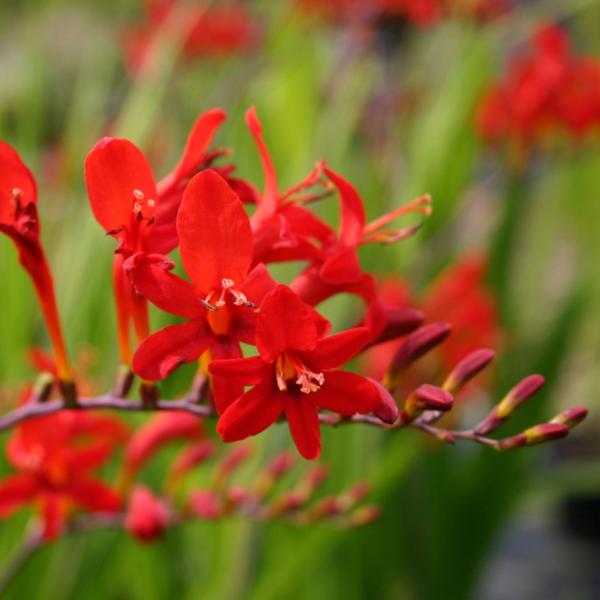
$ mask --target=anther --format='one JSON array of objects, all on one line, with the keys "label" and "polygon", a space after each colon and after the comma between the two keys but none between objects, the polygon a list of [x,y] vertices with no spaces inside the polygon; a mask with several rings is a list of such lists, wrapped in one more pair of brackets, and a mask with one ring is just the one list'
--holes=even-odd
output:
[{"label": "anther", "polygon": [[140,201],[144,199],[144,194],[141,190],[137,189],[134,189],[133,191],[133,195],[136,200]]},{"label": "anther", "polygon": [[153,199],[148,199],[147,202],[147,206],[151,208],[154,208],[156,204],[156,201]]},{"label": "anther", "polygon": [[137,214],[141,213],[142,208],[140,203],[139,202],[135,202],[133,206],[133,211],[136,215]]}]

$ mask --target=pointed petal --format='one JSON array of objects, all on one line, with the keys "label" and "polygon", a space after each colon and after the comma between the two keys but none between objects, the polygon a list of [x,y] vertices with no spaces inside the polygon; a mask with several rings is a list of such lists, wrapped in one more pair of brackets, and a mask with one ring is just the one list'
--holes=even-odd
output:
[{"label": "pointed petal", "polygon": [[133,360],[133,369],[141,378],[150,381],[162,380],[181,364],[188,363],[196,360],[209,345],[213,338],[204,320],[197,319],[186,323],[169,326],[162,329],[151,335],[142,342],[136,351]]},{"label": "pointed petal", "polygon": [[151,168],[142,152],[130,140],[105,137],[98,142],[87,156],[85,163],[85,179],[92,210],[97,220],[106,231],[110,231],[128,226],[132,218],[135,199],[133,190],[137,190],[143,194],[144,202],[151,200],[157,202],[158,198],[155,182]]},{"label": "pointed petal", "polygon": [[226,377],[246,385],[255,385],[268,378],[272,371],[272,366],[264,361],[258,356],[253,357],[223,360],[213,360],[209,365],[209,370],[214,376]]},{"label": "pointed petal", "polygon": [[192,285],[186,281],[168,272],[172,268],[172,264],[165,256],[140,253],[129,257],[124,266],[130,281],[139,293],[161,309],[165,311],[185,318],[194,319],[202,317],[206,311]]},{"label": "pointed petal", "polygon": [[62,496],[54,492],[47,492],[41,498],[41,509],[43,525],[43,536],[46,541],[51,541],[57,538],[63,530],[66,512],[67,508],[65,500]]},{"label": "pointed petal", "polygon": [[36,184],[33,175],[21,159],[16,151],[9,145],[4,142],[0,141],[0,223],[8,225],[13,223],[15,216],[15,207],[13,194],[13,190],[20,190],[20,202],[24,206],[30,203],[36,203],[37,199],[37,193]]},{"label": "pointed petal", "polygon": [[359,244],[366,222],[365,212],[363,203],[358,193],[351,183],[329,168],[325,166],[324,171],[327,176],[337,188],[340,196],[341,208],[341,218],[339,236],[341,244],[348,247],[355,247]]},{"label": "pointed petal", "polygon": [[263,263],[256,265],[250,272],[241,287],[241,291],[244,293],[248,300],[259,306],[266,294],[271,291],[277,286],[277,282],[273,278]]},{"label": "pointed petal", "polygon": [[319,426],[318,413],[316,406],[307,398],[303,396],[297,396],[287,395],[285,406],[285,412],[291,434],[298,450],[303,457],[308,460],[314,460],[320,455],[321,445],[321,438]]},{"label": "pointed petal", "polygon": [[[223,376],[213,373],[212,382],[212,387],[215,405],[218,414],[222,414],[226,408],[244,392],[244,385],[228,376]],[[233,360],[240,360],[243,355],[239,343],[233,338],[226,336],[217,336],[215,342],[211,347],[211,352],[213,359],[227,361],[228,359]]]},{"label": "pointed petal", "polygon": [[73,481],[69,487],[68,493],[72,501],[76,504],[92,512],[115,512],[119,510],[121,503],[121,498],[117,492],[102,482],[91,479],[80,478]]},{"label": "pointed petal", "polygon": [[188,136],[183,152],[177,165],[168,175],[159,182],[158,189],[161,196],[187,179],[191,178],[202,163],[208,149],[217,130],[227,117],[226,113],[220,109],[212,109],[201,114],[196,120]]},{"label": "pointed petal", "polygon": [[257,434],[261,432],[275,422],[283,411],[285,395],[273,389],[273,382],[269,380],[256,386],[235,400],[220,417],[217,426],[217,431],[225,443],[238,441]]},{"label": "pointed petal", "polygon": [[350,416],[357,413],[364,414],[374,411],[381,405],[382,401],[379,391],[375,385],[367,379],[351,372],[339,371],[332,371],[324,373],[325,381],[318,392],[314,392],[312,399],[317,406],[343,415]]},{"label": "pointed petal", "polygon": [[372,337],[369,329],[365,327],[357,327],[331,336],[320,340],[315,348],[304,355],[308,364],[313,368],[317,370],[326,370],[338,367],[344,364],[352,358],[366,346]]},{"label": "pointed petal", "polygon": [[265,177],[265,185],[263,194],[256,211],[253,220],[259,221],[275,213],[277,206],[277,184],[275,168],[263,138],[262,131],[262,126],[257,116],[255,107],[251,107],[246,113],[245,117],[246,123],[254,139],[259,151]]},{"label": "pointed petal", "polygon": [[238,287],[242,284],[248,272],[252,258],[253,248],[253,240],[248,217],[240,200],[221,176],[213,170],[206,170],[195,176],[187,186],[177,218],[177,228],[180,240],[180,251],[184,267],[199,292],[207,294],[214,289],[221,289],[222,279],[231,279]]},{"label": "pointed petal", "polygon": [[360,281],[362,275],[362,271],[358,257],[355,248],[351,247],[340,251],[329,258],[325,261],[320,270],[320,274],[324,281],[332,285],[347,284]]},{"label": "pointed petal", "polygon": [[15,474],[7,477],[0,481],[0,518],[6,518],[17,509],[27,503],[32,501],[38,491],[35,478],[29,475]]},{"label": "pointed petal", "polygon": [[322,317],[310,306],[303,302],[301,298],[287,286],[279,285],[265,297],[261,305],[256,328],[256,344],[263,359],[268,362],[272,362],[282,353],[287,350],[295,350],[306,351],[314,348],[327,321]]}]

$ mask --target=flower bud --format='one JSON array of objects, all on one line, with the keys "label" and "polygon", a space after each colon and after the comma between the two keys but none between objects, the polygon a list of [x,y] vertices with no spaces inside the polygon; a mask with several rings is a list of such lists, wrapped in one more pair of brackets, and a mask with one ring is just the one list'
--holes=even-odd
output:
[{"label": "flower bud", "polygon": [[425,317],[423,313],[419,310],[407,307],[385,307],[386,326],[376,339],[370,345],[379,344],[394,339],[405,336],[421,326]]},{"label": "flower bud", "polygon": [[372,413],[384,422],[390,424],[394,423],[398,419],[399,413],[399,409],[395,400],[388,390],[379,382],[373,379],[368,378],[373,384],[378,389],[381,401],[381,405]]},{"label": "flower bud", "polygon": [[544,383],[544,378],[540,375],[532,375],[525,378],[510,390],[509,392],[481,423],[476,427],[475,432],[479,435],[484,435],[497,429],[506,422],[511,415],[523,404],[530,398],[537,393]]},{"label": "flower bud", "polygon": [[382,512],[378,506],[370,506],[362,507],[354,511],[350,516],[349,521],[349,525],[355,527],[361,527],[372,523],[378,520]]},{"label": "flower bud", "polygon": [[216,449],[215,443],[211,440],[203,440],[192,444],[186,448],[177,456],[172,464],[169,479],[179,479],[195,467],[212,457]]},{"label": "flower bud", "polygon": [[484,369],[486,368],[493,359],[495,355],[494,351],[487,349],[481,349],[471,353],[457,364],[445,381],[442,387],[454,395],[461,389],[473,378]]},{"label": "flower bud", "polygon": [[451,410],[454,399],[451,393],[434,385],[425,384],[420,386],[411,393],[405,401],[404,410],[408,417],[413,419],[424,411],[429,410],[445,412]]},{"label": "flower bud", "polygon": [[558,423],[546,423],[534,426],[524,431],[523,434],[525,437],[527,446],[531,446],[543,443],[555,439],[559,439],[568,435],[569,429],[566,425]]},{"label": "flower bud", "polygon": [[436,346],[443,342],[449,335],[451,331],[451,326],[447,323],[434,323],[422,327],[407,337],[407,338],[394,356],[389,367],[389,376],[393,379],[398,372],[417,360]]},{"label": "flower bud", "polygon": [[562,412],[551,420],[550,423],[555,423],[565,425],[570,429],[581,423],[588,415],[588,409],[584,407],[573,407],[575,408],[568,409]]},{"label": "flower bud", "polygon": [[137,486],[133,491],[129,501],[129,505],[125,521],[125,529],[140,541],[145,543],[153,541],[161,537],[170,520],[170,516],[165,502],[156,497],[149,489],[143,486]]}]

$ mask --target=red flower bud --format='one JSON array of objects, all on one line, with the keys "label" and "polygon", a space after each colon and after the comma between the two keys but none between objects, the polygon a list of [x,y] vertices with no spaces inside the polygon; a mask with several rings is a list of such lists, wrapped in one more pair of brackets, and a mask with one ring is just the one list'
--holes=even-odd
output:
[{"label": "red flower bud", "polygon": [[203,519],[210,520],[216,520],[223,516],[223,511],[220,499],[214,492],[207,490],[197,490],[190,495],[189,502],[190,509],[198,516]]},{"label": "red flower bud", "polygon": [[453,394],[455,394],[461,389],[473,378],[484,369],[486,368],[493,359],[495,355],[494,351],[487,349],[482,349],[471,353],[465,358],[457,364],[444,383],[443,388]]},{"label": "red flower bud", "polygon": [[562,412],[551,420],[550,423],[555,423],[565,425],[570,429],[581,423],[588,415],[588,409],[584,407],[573,407],[575,408],[568,409]]},{"label": "red flower bud", "polygon": [[146,543],[159,539],[163,534],[169,522],[170,518],[169,512],[165,502],[156,497],[149,489],[143,486],[136,486],[131,495],[128,509],[125,521],[125,529],[140,541]]},{"label": "red flower bud", "polygon": [[446,390],[430,384],[423,384],[416,389],[406,398],[404,409],[408,416],[412,418],[426,410],[440,411],[445,412],[451,409],[453,404],[454,399],[451,393]]}]

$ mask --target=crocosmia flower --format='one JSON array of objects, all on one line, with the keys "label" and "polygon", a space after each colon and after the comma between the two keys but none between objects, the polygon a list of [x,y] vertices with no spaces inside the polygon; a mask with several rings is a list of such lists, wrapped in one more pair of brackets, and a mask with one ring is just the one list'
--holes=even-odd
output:
[{"label": "crocosmia flower", "polygon": [[[186,323],[169,326],[148,337],[139,347],[134,358],[134,370],[143,378],[153,381],[163,379],[180,364],[196,360],[208,349],[213,358],[229,358],[241,356],[240,342],[254,343],[255,306],[275,284],[263,266],[259,265],[250,270],[253,252],[253,238],[248,217],[241,201],[224,179],[216,172],[207,170],[195,176],[187,187],[177,219],[177,223],[183,267],[190,278],[191,283],[168,272],[171,267],[162,256],[133,256],[128,264],[131,280],[138,291],[160,308],[187,319]],[[217,392],[217,409],[222,410],[229,394]],[[214,386],[232,387],[230,383],[215,377]],[[233,385],[232,395],[236,396],[240,385]]]},{"label": "crocosmia flower", "polygon": [[17,248],[19,259],[31,278],[42,310],[54,349],[58,375],[60,379],[70,380],[71,375],[56,302],[53,279],[40,239],[40,228],[37,207],[37,187],[33,175],[12,147],[0,140],[0,230],[11,238]]},{"label": "crocosmia flower", "polygon": [[369,342],[370,334],[367,328],[357,328],[326,337],[330,324],[288,287],[280,285],[264,297],[256,327],[256,344],[260,355],[255,357],[212,361],[209,368],[213,374],[234,379],[245,385],[253,385],[251,389],[238,397],[221,415],[216,429],[225,442],[236,441],[260,433],[284,414],[298,450],[306,459],[315,459],[320,455],[321,442],[318,411],[324,409],[348,416],[358,413],[368,413],[378,408],[382,402],[379,389],[367,379],[353,373],[336,370],[360,351]]},{"label": "crocosmia flower", "polygon": [[121,500],[116,491],[95,477],[94,472],[108,460],[116,447],[124,441],[128,431],[120,421],[112,417],[73,411],[63,411],[59,413],[23,422],[16,427],[7,444],[7,457],[9,462],[18,472],[0,481],[0,517],[5,517],[24,505],[36,504],[44,526],[43,532],[46,539],[51,540],[60,534],[67,516],[75,507],[91,512],[114,512],[120,508]]}]

